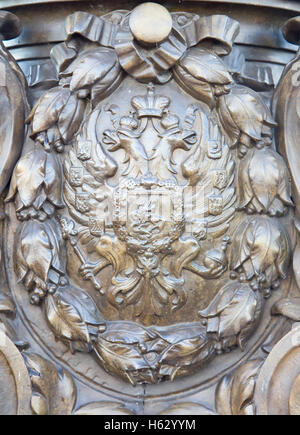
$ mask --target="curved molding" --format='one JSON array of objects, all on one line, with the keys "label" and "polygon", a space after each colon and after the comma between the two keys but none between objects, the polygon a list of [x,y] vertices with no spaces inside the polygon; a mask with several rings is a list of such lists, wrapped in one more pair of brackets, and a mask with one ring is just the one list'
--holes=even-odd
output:
[{"label": "curved molding", "polygon": [[[0,353],[4,358],[14,379],[16,388],[15,392],[17,400],[17,415],[27,415],[31,413],[30,409],[31,389],[31,383],[29,375],[23,358],[21,354],[17,348],[4,332],[0,330]],[[12,393],[10,390],[10,394]]]},{"label": "curved molding", "polygon": [[299,374],[300,352],[299,340],[300,334],[300,327],[297,322],[296,326],[275,345],[262,367],[256,384],[255,395],[255,401],[258,415],[276,415],[299,414]]}]

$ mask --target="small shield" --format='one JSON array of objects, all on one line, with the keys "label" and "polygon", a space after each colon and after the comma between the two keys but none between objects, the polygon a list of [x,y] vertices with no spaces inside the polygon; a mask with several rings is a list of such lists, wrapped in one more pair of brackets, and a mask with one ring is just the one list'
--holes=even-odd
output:
[{"label": "small shield", "polygon": [[192,235],[198,240],[205,240],[207,237],[207,228],[208,224],[207,220],[194,219],[192,223]]},{"label": "small shield", "polygon": [[90,211],[90,195],[87,193],[76,193],[75,200],[75,206],[77,210],[83,213]]},{"label": "small shield", "polygon": [[215,187],[221,190],[222,189],[224,189],[227,185],[227,171],[225,170],[213,170],[212,173],[212,181],[213,187]]},{"label": "small shield", "polygon": [[82,186],[83,182],[83,168],[81,167],[76,167],[72,166],[70,169],[70,184],[75,187],[77,187]]},{"label": "small shield", "polygon": [[214,159],[220,159],[222,156],[222,148],[221,143],[215,140],[209,140],[208,143],[208,149],[207,153],[209,158]]},{"label": "small shield", "polygon": [[77,158],[83,161],[87,160],[91,158],[91,142],[89,141],[81,141],[79,140],[77,144]]},{"label": "small shield", "polygon": [[90,218],[89,219],[89,226],[90,234],[94,236],[99,237],[105,232],[105,223],[104,219],[101,219],[92,217]]},{"label": "small shield", "polygon": [[222,195],[211,195],[208,199],[208,209],[210,214],[215,216],[221,214],[221,213],[223,209],[223,199]]}]

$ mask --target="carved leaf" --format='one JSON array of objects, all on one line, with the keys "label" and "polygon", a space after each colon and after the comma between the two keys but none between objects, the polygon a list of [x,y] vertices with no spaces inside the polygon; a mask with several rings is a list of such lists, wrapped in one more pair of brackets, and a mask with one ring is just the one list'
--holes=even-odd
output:
[{"label": "carved leaf", "polygon": [[25,223],[21,231],[19,247],[17,251],[16,268],[19,280],[23,279],[30,269],[43,283],[46,283],[49,271],[53,257],[52,248],[48,235],[43,224],[34,220]]},{"label": "carved leaf", "polygon": [[257,304],[255,293],[248,287],[240,288],[236,290],[232,299],[230,303],[222,312],[220,316],[219,323],[219,331],[220,337],[229,337],[233,335],[237,335],[253,321],[256,308]]},{"label": "carved leaf", "polygon": [[160,350],[161,354],[159,358],[159,362],[160,366],[159,370],[160,376],[168,376],[172,382],[180,370],[185,370],[185,367],[193,365],[198,367],[208,361],[215,353],[215,343],[209,339],[203,326],[194,326],[182,324],[183,325],[178,325],[178,329],[174,335],[173,331],[163,332],[160,327],[155,329],[165,341],[170,343],[170,346],[165,346]]},{"label": "carved leaf", "polygon": [[174,68],[175,77],[181,86],[188,92],[196,98],[205,103],[212,109],[215,104],[214,96],[211,84],[193,77],[190,73],[183,68],[179,64]]},{"label": "carved leaf", "polygon": [[118,322],[114,323],[108,323],[105,333],[101,335],[104,339],[109,341],[113,343],[118,343],[126,345],[131,345],[145,343],[154,339],[157,338],[157,334],[153,333],[148,329],[134,323],[128,322]]},{"label": "carved leaf", "polygon": [[56,222],[52,219],[49,219],[43,223],[46,232],[49,238],[50,243],[52,252],[52,260],[51,267],[62,275],[64,275],[66,271],[66,254],[65,250],[66,248],[60,232]]},{"label": "carved leaf", "polygon": [[71,94],[67,102],[61,112],[58,119],[58,123],[57,123],[61,138],[62,138],[65,143],[68,143],[79,129],[82,122],[85,111],[86,104],[84,100],[76,96],[78,95]]},{"label": "carved leaf", "polygon": [[222,288],[211,302],[206,309],[199,311],[199,315],[204,318],[212,318],[219,315],[223,310],[229,306],[234,296],[235,291],[237,290],[237,286],[236,286],[231,283]]},{"label": "carved leaf", "polygon": [[104,321],[98,309],[96,304],[90,295],[82,290],[78,288],[68,284],[68,286],[57,289],[56,293],[57,297],[61,298],[67,303],[71,306],[72,304],[78,312],[82,320],[86,323],[92,325],[101,325]]},{"label": "carved leaf", "polygon": [[32,409],[36,415],[70,415],[74,407],[76,398],[76,390],[73,379],[67,371],[56,368],[53,364],[36,354],[28,353],[23,354],[27,368],[29,369],[33,391],[33,396],[31,402]]},{"label": "carved leaf", "polygon": [[94,349],[98,357],[106,369],[120,376],[120,375],[134,385],[141,382],[150,383],[155,383],[156,381],[154,368],[152,366],[154,362],[151,358],[151,362],[146,359],[145,350],[143,346],[123,344],[109,341],[102,338],[100,334],[94,344]]},{"label": "carved leaf", "polygon": [[270,148],[265,148],[261,149],[254,149],[245,156],[239,168],[239,186],[240,208],[244,208],[252,212],[261,213],[261,212],[279,216],[283,215],[286,210],[286,206],[293,206],[291,198],[291,191],[288,170],[281,156]]},{"label": "carved leaf", "polygon": [[255,404],[253,403],[253,399],[256,381],[260,368],[263,362],[262,360],[253,360],[244,364],[229,375],[227,375],[222,379],[218,385],[216,393],[216,408],[219,415],[255,415]]},{"label": "carved leaf", "polygon": [[225,65],[219,57],[208,51],[198,48],[191,48],[176,65],[174,68],[174,76],[182,87],[194,96],[205,103],[211,108],[215,106],[214,93],[212,88],[212,84],[223,86],[231,83],[232,79]]},{"label": "carved leaf", "polygon": [[87,51],[77,58],[69,68],[73,71],[70,87],[71,91],[77,90],[93,86],[96,82],[106,80],[108,74],[114,69],[114,74],[110,77],[110,81],[106,82],[106,86],[111,85],[118,75],[120,71],[120,67],[118,61],[116,53],[112,50],[107,48],[99,48]]},{"label": "carved leaf", "polygon": [[56,87],[51,89],[42,95],[37,102],[33,108],[31,113],[27,119],[27,123],[32,122],[32,133],[33,138],[37,133],[47,130],[58,121],[59,116],[62,110],[68,101],[70,95],[70,91],[68,88],[60,87]]},{"label": "carved leaf", "polygon": [[224,95],[219,98],[218,112],[221,122],[233,145],[236,143],[239,138],[241,132],[245,134],[254,140],[257,141],[261,140],[264,126],[274,127],[276,124],[273,119],[269,110],[259,95],[250,89],[245,87],[237,85],[233,87],[228,95]]},{"label": "carved leaf", "polygon": [[33,220],[23,224],[23,226],[18,234],[17,239],[18,248],[16,251],[16,257],[15,266],[17,275],[20,280],[24,280],[26,289],[31,290],[36,287],[45,293],[50,267],[56,271],[62,276],[65,272],[65,256],[63,252],[64,246],[61,238],[56,226],[49,220],[43,223]]},{"label": "carved leaf", "polygon": [[274,315],[279,314],[284,316],[296,322],[300,321],[300,298],[284,298],[275,303],[275,304],[272,308],[272,314]]},{"label": "carved leaf", "polygon": [[226,285],[216,296],[207,308],[198,312],[201,317],[209,319],[207,329],[208,332],[214,332],[218,334],[219,338],[237,337],[241,335],[250,325],[254,323],[256,319],[257,301],[256,295],[248,285],[233,282]]},{"label": "carved leaf", "polygon": [[189,366],[200,363],[206,362],[214,353],[214,344],[209,342],[205,334],[200,336],[192,338],[188,338],[168,347],[166,351],[162,353],[162,355],[159,360],[159,361],[165,371],[163,366],[166,365],[175,368],[174,375],[171,375],[171,381],[173,380],[176,373],[176,369],[180,367]]},{"label": "carved leaf", "polygon": [[220,58],[216,55],[209,51],[204,50],[197,47],[189,49],[185,56],[183,56],[179,62],[179,65],[183,68],[193,77],[200,80],[210,83],[223,85],[228,84],[232,82],[231,76],[226,66]]},{"label": "carved leaf", "polygon": [[59,160],[57,155],[53,153],[47,153],[44,184],[45,186],[45,193],[48,199],[52,204],[58,208],[64,207],[62,196],[62,185],[61,168]]},{"label": "carved leaf", "polygon": [[104,402],[93,402],[83,406],[78,409],[74,414],[75,415],[132,415],[134,414],[122,403],[116,402],[108,402],[102,401]]},{"label": "carved leaf", "polygon": [[205,334],[205,328],[198,323],[184,323],[182,324],[177,324],[175,331],[171,325],[168,329],[159,327],[152,327],[151,330],[152,331],[168,343],[171,344],[175,344],[187,338],[203,337],[203,334]]},{"label": "carved leaf", "polygon": [[106,97],[108,93],[112,92],[119,83],[122,77],[123,72],[120,66],[117,62],[112,69],[107,73],[105,77],[95,83],[92,88],[91,92],[91,96],[93,107],[96,107],[99,102],[105,97]]},{"label": "carved leaf", "polygon": [[232,245],[230,266],[232,270],[236,270],[242,267],[247,280],[251,280],[254,276],[258,276],[264,274],[266,280],[264,286],[269,287],[278,277],[285,278],[291,255],[289,238],[286,231],[279,221],[265,217],[255,217],[242,223],[237,229]]},{"label": "carved leaf", "polygon": [[295,237],[291,236],[291,240],[296,240],[296,245],[292,248],[294,248],[293,257],[293,267],[294,275],[297,287],[300,289],[300,275],[299,271],[300,257],[300,241],[298,236],[297,233],[299,231],[299,227],[295,225],[294,231],[295,230],[294,236]]},{"label": "carved leaf", "polygon": [[24,155],[17,164],[13,174],[9,192],[6,201],[12,200],[18,190],[23,206],[29,207],[34,201],[40,187],[44,180],[45,174],[46,151],[41,150],[34,150]]},{"label": "carved leaf", "polygon": [[8,202],[16,197],[16,212],[20,211],[24,208],[28,208],[32,205],[35,210],[40,210],[48,199],[54,206],[60,208],[64,206],[62,197],[61,180],[61,169],[57,156],[52,153],[48,153],[41,149],[37,149],[26,154],[21,158],[16,166],[14,171],[10,188],[8,195],[5,201]]},{"label": "carved leaf", "polygon": [[71,348],[78,350],[82,350],[81,346],[77,347],[77,342],[90,343],[90,338],[87,326],[83,320],[75,306],[70,304],[63,299],[63,294],[59,293],[55,293],[54,295],[48,295],[45,300],[45,313],[50,326],[56,337],[69,342],[73,342]]}]

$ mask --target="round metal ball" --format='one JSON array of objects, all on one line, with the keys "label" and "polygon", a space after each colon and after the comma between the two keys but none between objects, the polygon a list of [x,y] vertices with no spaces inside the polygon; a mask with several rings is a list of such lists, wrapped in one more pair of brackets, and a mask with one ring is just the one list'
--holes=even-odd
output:
[{"label": "round metal ball", "polygon": [[12,13],[5,11],[0,11],[0,35],[3,37],[0,39],[9,40],[15,38],[20,34],[22,30],[22,26],[18,17]]},{"label": "round metal ball", "polygon": [[136,7],[131,13],[129,21],[129,27],[135,39],[142,43],[152,45],[160,43],[166,39],[172,30],[172,17],[166,8],[156,3],[148,2],[149,3],[144,3]]},{"label": "round metal ball", "polygon": [[296,45],[300,45],[300,16],[296,17],[294,17],[288,20],[284,25],[282,29],[282,32],[285,39],[289,42]]}]

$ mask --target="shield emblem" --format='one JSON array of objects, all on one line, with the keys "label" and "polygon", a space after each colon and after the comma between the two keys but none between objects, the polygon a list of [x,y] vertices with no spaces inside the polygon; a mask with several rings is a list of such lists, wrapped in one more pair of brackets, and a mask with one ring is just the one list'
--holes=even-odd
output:
[{"label": "shield emblem", "polygon": [[70,170],[70,182],[73,187],[77,187],[82,186],[83,180],[83,168],[81,167],[71,167]]},{"label": "shield emblem", "polygon": [[223,205],[223,197],[220,195],[212,195],[208,197],[208,209],[210,214],[216,216],[222,213]]},{"label": "shield emblem", "polygon": [[87,213],[90,209],[90,196],[88,193],[84,193],[80,192],[81,193],[76,193],[75,206],[78,211],[83,213]]},{"label": "shield emblem", "polygon": [[[286,223],[293,220],[288,171],[283,160],[270,145],[270,135],[275,124],[269,109],[255,91],[234,83],[232,75],[217,53],[207,49],[207,41],[224,42],[223,54],[232,44],[238,24],[227,17],[219,16],[220,26],[213,25],[217,17],[180,16],[166,12],[170,29],[156,41],[143,41],[132,24],[135,14],[118,10],[116,16],[94,17],[79,12],[68,19],[68,42],[54,50],[61,77],[59,84],[40,97],[29,118],[31,137],[35,144],[19,161],[14,173],[7,201],[14,201],[16,217],[7,247],[13,251],[14,264],[9,267],[16,275],[15,298],[20,305],[29,292],[30,301],[24,309],[24,321],[35,319],[30,326],[57,358],[68,362],[83,378],[89,374],[88,363],[92,365],[93,383],[102,369],[134,385],[174,380],[194,373],[214,359],[220,373],[225,361],[218,354],[231,352],[238,362],[250,336],[256,332],[266,300],[287,276],[291,249]],[[214,35],[203,34],[203,29],[213,29]],[[70,50],[73,57],[60,64]]]}]

